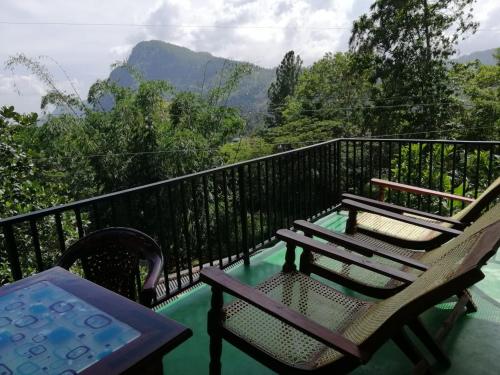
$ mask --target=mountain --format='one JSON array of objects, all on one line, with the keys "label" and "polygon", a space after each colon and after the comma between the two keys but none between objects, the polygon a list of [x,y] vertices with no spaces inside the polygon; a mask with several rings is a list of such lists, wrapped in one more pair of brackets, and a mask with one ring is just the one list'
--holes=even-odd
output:
[{"label": "mountain", "polygon": [[496,50],[496,48],[491,49],[479,51],[478,51],[470,53],[471,54],[461,56],[453,60],[459,63],[465,63],[473,61],[477,59],[478,60],[484,65],[496,65],[496,59],[494,58],[494,54]]},{"label": "mountain", "polygon": [[[142,73],[144,78],[150,80],[165,80],[172,84],[178,91],[185,91],[202,92],[206,93],[210,88],[214,88],[219,84],[221,72],[226,71],[234,64],[240,64],[244,62],[216,57],[206,52],[196,52],[184,47],[160,41],[154,40],[140,42],[132,50],[127,63]],[[255,112],[262,114],[267,105],[267,91],[275,76],[275,69],[268,69],[253,65],[253,72],[248,76],[242,79],[239,86],[230,97],[227,104],[242,109],[242,114],[255,121]],[[125,68],[115,68],[110,75],[111,79],[125,86],[134,86],[134,80]]]}]

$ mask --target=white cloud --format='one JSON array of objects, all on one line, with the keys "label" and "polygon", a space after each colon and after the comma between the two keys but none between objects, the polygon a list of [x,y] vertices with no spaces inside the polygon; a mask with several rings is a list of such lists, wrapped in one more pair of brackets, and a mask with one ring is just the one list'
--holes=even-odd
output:
[{"label": "white cloud", "polygon": [[121,60],[126,59],[130,53],[134,45],[132,44],[123,44],[125,45],[120,45],[111,47],[109,51],[110,51],[111,55],[116,56],[116,59]]},{"label": "white cloud", "polygon": [[8,75],[0,74],[0,95],[6,94],[10,93],[14,91],[20,91],[28,95],[42,95],[46,93],[46,91],[42,84],[35,78],[30,75]]},{"label": "white cloud", "polygon": [[142,39],[159,39],[182,45],[200,51],[208,51],[219,56],[251,61],[268,67],[276,66],[287,51],[293,49],[300,51],[306,63],[311,63],[328,51],[345,49],[348,30],[322,29],[337,26],[350,28],[351,24],[350,15],[353,5],[346,1],[325,2],[298,0],[285,0],[277,1],[255,0],[232,2],[225,2],[218,0],[200,0],[179,2],[174,0],[165,0],[145,17],[143,23],[184,25],[184,28],[176,28],[160,27],[147,29],[142,35]]},{"label": "white cloud", "polygon": [[31,75],[23,74],[0,74],[0,106],[7,105],[15,105],[16,109],[22,112],[27,112],[39,110],[41,96],[45,95],[47,91],[41,83],[36,78]]}]

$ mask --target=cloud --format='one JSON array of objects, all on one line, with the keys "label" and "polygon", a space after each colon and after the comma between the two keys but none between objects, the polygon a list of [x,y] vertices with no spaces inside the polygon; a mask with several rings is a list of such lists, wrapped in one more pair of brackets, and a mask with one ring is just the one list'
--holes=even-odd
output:
[{"label": "cloud", "polygon": [[473,35],[469,37],[458,45],[458,55],[468,54],[472,52],[487,49],[500,47],[500,26],[498,21],[500,18],[500,2],[497,0],[479,0],[474,7],[474,19],[480,23],[479,30]]},{"label": "cloud", "polygon": [[134,44],[129,43],[127,44],[115,46],[110,48],[110,53],[115,56],[117,60],[123,60],[129,55],[131,51],[134,46]]},{"label": "cloud", "polygon": [[253,0],[233,2],[225,2],[218,0],[195,0],[190,2],[170,0],[164,0],[144,18],[143,23],[157,25],[171,24],[179,27],[159,27],[146,29],[142,35],[143,39],[158,39],[181,45],[200,51],[207,51],[219,56],[249,61],[269,67],[276,66],[287,51],[291,49],[299,50],[307,65],[321,57],[325,52],[345,49],[348,31],[340,29],[328,29],[337,26],[349,29],[351,22],[349,18],[353,6],[350,2],[338,1],[280,0],[271,2],[264,0]]},{"label": "cloud", "polygon": [[44,87],[37,79],[30,75],[18,74],[10,75],[0,74],[0,95],[4,95],[9,94],[13,92],[23,93],[27,95],[43,95],[47,92]]},{"label": "cloud", "polygon": [[47,92],[44,86],[36,78],[31,75],[21,74],[0,74],[0,106],[7,105],[5,106],[15,105],[16,109],[22,112],[26,112],[37,111],[40,107],[41,98]]}]

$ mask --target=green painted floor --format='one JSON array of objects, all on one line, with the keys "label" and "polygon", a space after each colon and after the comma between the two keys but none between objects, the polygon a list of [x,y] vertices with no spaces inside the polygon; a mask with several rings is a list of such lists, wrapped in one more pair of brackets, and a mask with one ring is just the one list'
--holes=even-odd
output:
[{"label": "green painted floor", "polygon": [[[448,368],[440,368],[438,364],[434,364],[435,374],[489,374],[496,375],[500,374],[500,361],[498,356],[500,351],[500,253],[483,269],[487,277],[471,289],[474,300],[479,308],[478,312],[462,316],[446,339],[444,347],[452,362],[452,366]],[[209,356],[208,352],[209,340],[206,330],[206,316],[210,303],[210,289],[203,285],[186,293],[159,310],[160,313],[186,325],[193,330],[193,337],[164,357],[164,374],[208,374]],[[284,244],[279,244],[252,257],[250,267],[239,265],[227,271],[233,276],[243,282],[252,285],[258,284],[274,273],[279,272],[284,261]],[[402,374],[411,373],[412,367],[409,361],[392,342],[388,342],[378,351],[367,365],[358,368],[353,374]],[[224,341],[222,360],[223,374],[274,374],[270,370],[260,364],[228,343]],[[441,304],[426,312],[422,318],[429,329],[434,332],[453,306],[453,302]],[[338,214],[333,214],[320,220],[319,224],[334,230],[343,231],[346,217]],[[230,300],[226,294],[225,301]]]}]

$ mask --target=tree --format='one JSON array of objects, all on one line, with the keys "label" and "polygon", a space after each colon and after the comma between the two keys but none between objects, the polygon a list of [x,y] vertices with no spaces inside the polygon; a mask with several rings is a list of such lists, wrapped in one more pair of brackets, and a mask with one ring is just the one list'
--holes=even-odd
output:
[{"label": "tree", "polygon": [[273,127],[281,125],[283,122],[282,111],[288,97],[294,95],[296,86],[297,85],[302,66],[302,61],[299,55],[295,56],[293,49],[285,54],[285,56],[276,70],[276,81],[271,84],[268,90],[269,103],[268,108],[269,115],[267,121],[269,127]]},{"label": "tree", "polygon": [[[51,179],[48,174],[54,174],[54,170],[38,168],[36,161],[37,153],[30,148],[27,134],[34,131],[38,117],[36,113],[22,114],[16,112],[14,107],[2,106],[0,112],[0,219],[21,214],[40,209],[57,205],[67,201],[67,189],[64,179]],[[47,256],[53,259],[58,255],[53,249],[57,249],[55,236],[45,236],[47,232],[53,228],[54,223],[46,220],[41,220],[37,222],[40,238],[44,239],[41,246],[46,245],[50,250]],[[16,232],[16,243],[19,254],[27,254],[32,247],[32,238],[15,227]],[[9,262],[3,260],[0,264],[0,285],[12,281]],[[23,268],[28,269],[30,273],[36,270],[34,258],[22,255],[20,258]],[[4,233],[0,231],[0,259],[8,259],[4,239]],[[66,226],[66,220],[62,217],[62,225]]]},{"label": "tree", "polygon": [[372,82],[379,82],[378,89],[373,92],[372,99],[378,110],[374,111],[374,133],[426,132],[438,129],[447,124],[453,114],[453,104],[450,98],[451,92],[447,70],[448,60],[455,52],[457,42],[468,32],[475,32],[477,25],[472,19],[472,5],[475,0],[376,0],[370,9],[369,14],[362,15],[354,24],[350,41],[351,50],[360,54],[373,54],[376,59],[376,69]]},{"label": "tree", "polygon": [[271,143],[289,145],[296,147],[309,142],[320,141],[338,137],[359,135],[366,131],[365,118],[365,112],[369,99],[372,86],[368,79],[372,73],[368,64],[366,69],[356,62],[356,56],[350,53],[327,53],[324,57],[316,62],[309,68],[304,70],[300,76],[293,95],[287,97],[281,112],[282,125],[267,130],[265,136]]},{"label": "tree", "polygon": [[268,155],[272,153],[272,145],[266,143],[262,138],[253,136],[255,137],[246,137],[241,139],[237,142],[229,143],[224,144],[220,149],[220,153],[225,163],[229,164],[252,159]]},{"label": "tree", "polygon": [[51,184],[43,183],[43,171],[36,166],[34,160],[35,153],[22,142],[25,137],[24,132],[35,128],[38,117],[36,113],[22,114],[16,112],[13,106],[8,107],[4,106],[0,108],[0,173],[1,177],[0,182],[0,218],[12,216],[59,203],[58,194],[63,198],[65,189],[63,183]]},{"label": "tree", "polygon": [[454,99],[457,105],[460,110],[456,111],[453,120],[457,134],[466,139],[479,140],[492,140],[500,138],[500,65],[491,66],[483,65],[477,61],[466,64],[455,64],[450,72],[450,76],[453,83],[454,95]]}]

